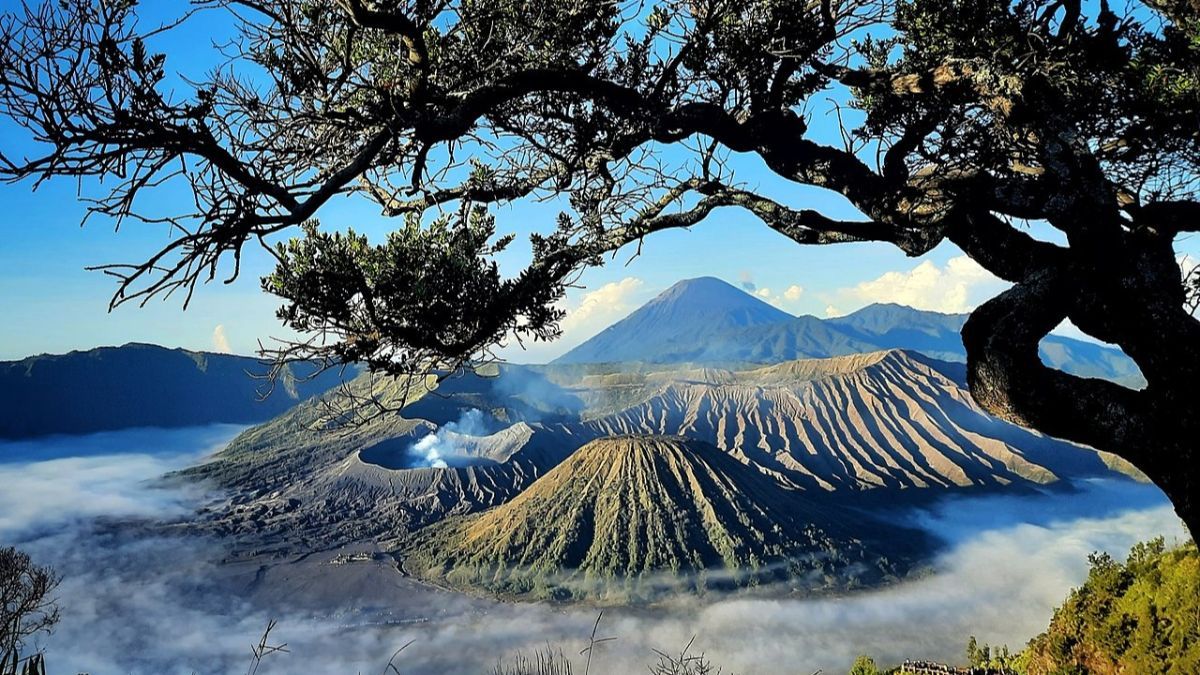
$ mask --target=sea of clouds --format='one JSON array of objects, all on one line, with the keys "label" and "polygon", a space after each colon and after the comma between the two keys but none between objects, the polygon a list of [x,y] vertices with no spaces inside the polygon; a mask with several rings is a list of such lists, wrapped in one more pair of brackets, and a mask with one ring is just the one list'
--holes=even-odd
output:
[{"label": "sea of clouds", "polygon": [[[141,430],[0,444],[0,545],[16,545],[63,574],[58,594],[64,617],[55,634],[40,640],[53,673],[245,673],[251,649],[270,619],[279,621],[269,642],[286,643],[288,651],[267,656],[258,673],[381,673],[395,650],[409,644],[393,661],[402,673],[484,673],[503,655],[556,645],[577,662],[599,612],[595,609],[484,602],[443,594],[435,611],[411,609],[409,622],[391,625],[339,618],[337,613],[261,606],[222,582],[222,543],[198,536],[170,536],[138,522],[186,518],[208,495],[194,487],[165,487],[159,476],[199,461],[236,434],[236,426],[180,430]],[[704,652],[727,673],[842,672],[857,653],[867,653],[888,664],[915,657],[959,661],[967,636],[1016,648],[1044,628],[1056,604],[1086,577],[1088,554],[1098,550],[1122,556],[1133,543],[1159,534],[1180,541],[1185,532],[1162,495],[1154,487],[1124,482],[1083,482],[1073,493],[955,498],[926,509],[895,514],[898,520],[926,527],[950,542],[935,561],[933,575],[884,589],[835,598],[785,599],[738,597],[703,601],[687,600],[652,610],[606,610],[598,634],[618,638],[595,649],[592,672],[640,671],[655,658],[652,650],[677,651],[695,637],[693,652]]]}]

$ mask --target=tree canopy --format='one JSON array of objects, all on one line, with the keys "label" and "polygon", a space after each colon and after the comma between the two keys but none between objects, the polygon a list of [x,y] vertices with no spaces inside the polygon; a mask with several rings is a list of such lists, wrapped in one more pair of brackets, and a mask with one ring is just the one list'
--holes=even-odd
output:
[{"label": "tree canopy", "polygon": [[[285,300],[279,317],[307,337],[278,350],[279,359],[354,360],[394,376],[470,367],[501,339],[554,339],[562,316],[555,303],[580,272],[659,231],[695,225],[719,209],[742,209],[799,244],[883,241],[917,257],[946,240],[1014,287],[976,309],[964,330],[970,390],[980,404],[1000,417],[1125,456],[1163,487],[1193,531],[1200,529],[1195,446],[1200,420],[1192,389],[1200,373],[1200,326],[1187,308],[1190,287],[1174,257],[1174,239],[1200,228],[1200,3],[1195,0],[661,0],[196,0],[193,11],[221,12],[237,27],[222,66],[185,87],[166,83],[170,57],[146,46],[173,26],[142,28],[134,0],[65,0],[35,3],[2,19],[0,111],[24,127],[43,152],[26,158],[4,153],[0,169],[9,180],[105,179],[90,208],[99,217],[160,223],[172,231],[170,243],[150,259],[106,267],[118,281],[114,304],[194,291],[198,284],[237,269],[243,247],[262,242],[279,260],[264,286]],[[1038,360],[1037,342],[1066,318],[1095,338],[1118,345],[1139,365],[1148,383],[1141,392],[1052,370]],[[513,243],[495,207],[508,201],[551,199],[563,207],[557,219],[530,238],[530,265],[514,276],[501,276],[494,255]],[[368,197],[399,224],[384,244],[318,228],[315,218],[330,199],[347,193]],[[862,214],[852,221],[788,204],[788,194],[768,194],[739,178],[736,164],[751,157],[786,183],[835,191]],[[146,193],[182,181],[195,199],[165,212],[146,207]],[[812,132],[812,119],[824,110],[842,120],[839,140]],[[1048,222],[1066,243],[1038,240],[1023,225]],[[266,239],[288,229],[299,236],[277,247]]]},{"label": "tree canopy", "polygon": [[1034,675],[1086,672],[1107,673],[1127,672],[1192,673],[1200,667],[1200,560],[1194,542],[1168,549],[1161,538],[1134,546],[1124,564],[1103,553],[1090,556],[1091,567],[1086,582],[1072,592],[1061,607],[1057,608],[1047,631],[1032,640],[1021,657],[1021,671]]}]

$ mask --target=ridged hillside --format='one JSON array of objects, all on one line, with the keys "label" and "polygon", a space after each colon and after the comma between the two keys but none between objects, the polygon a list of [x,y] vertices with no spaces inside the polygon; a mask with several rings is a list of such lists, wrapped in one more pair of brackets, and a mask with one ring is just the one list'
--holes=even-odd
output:
[{"label": "ridged hillside", "polygon": [[[207,481],[231,492],[230,504],[211,513],[206,527],[218,534],[247,538],[254,550],[313,550],[367,539],[382,540],[397,537],[451,514],[471,513],[507,501],[580,444],[521,420],[561,418],[577,401],[527,369],[507,366],[494,377],[466,376],[445,380],[433,396],[423,382],[406,383],[363,375],[348,385],[356,397],[383,402],[410,401],[403,414],[379,410],[368,403],[356,410],[357,421],[341,425],[329,423],[330,409],[341,411],[347,404],[338,391],[304,403],[276,419],[243,432],[211,461],[180,473],[183,478]],[[436,432],[456,455],[450,467],[411,466],[407,455],[420,440]],[[472,411],[480,414],[479,429],[461,429],[458,423]]]},{"label": "ridged hillside", "polygon": [[811,501],[707,443],[678,437],[625,436],[591,441],[506,504],[480,514],[444,521],[419,533],[404,563],[407,570],[432,581],[507,595],[607,601],[650,600],[665,592],[687,589],[727,589],[785,580],[805,590],[878,582],[903,570],[902,555],[894,558],[864,540],[882,535],[883,525],[849,511]]},{"label": "ridged hillside", "polygon": [[[247,536],[258,546],[306,550],[310,543],[396,538],[448,516],[474,513],[505,503],[589,441],[616,435],[680,435],[714,445],[744,466],[815,496],[867,491],[893,499],[896,490],[933,495],[945,489],[1033,485],[1091,476],[1140,475],[1125,463],[1093,450],[1045,437],[987,416],[958,384],[954,366],[905,352],[891,351],[827,359],[794,361],[750,370],[695,368],[647,370],[640,367],[604,373],[571,368],[567,373],[504,366],[496,377],[464,377],[446,382],[430,397],[421,386],[409,396],[418,399],[403,412],[374,416],[366,423],[336,430],[320,426],[325,402],[310,401],[271,422],[245,432],[211,462],[186,472],[232,490],[233,504],[215,514],[212,525],[219,533]],[[412,465],[412,448],[435,431],[443,450],[452,456],[445,467]],[[358,393],[384,400],[396,397],[386,382]],[[482,422],[469,430],[460,422],[472,410]]]},{"label": "ridged hillside", "polygon": [[[593,419],[583,424],[594,437],[627,434],[681,435],[708,441],[739,459],[800,488],[823,490],[989,486],[1026,482],[1049,483],[1068,477],[1122,473],[1138,475],[1129,465],[1111,456],[1044,436],[999,420],[983,412],[940,363],[908,352],[889,351],[818,360],[800,360],[748,371],[691,371],[672,378],[669,373],[622,382],[613,395],[626,402],[641,399],[620,411]],[[604,391],[592,391],[591,396],[602,400]]]}]

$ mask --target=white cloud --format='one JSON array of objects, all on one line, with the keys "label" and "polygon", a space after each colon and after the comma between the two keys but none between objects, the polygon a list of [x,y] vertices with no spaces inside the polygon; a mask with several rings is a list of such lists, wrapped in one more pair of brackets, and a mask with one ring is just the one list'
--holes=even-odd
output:
[{"label": "white cloud", "polygon": [[[0,485],[7,486],[0,494],[0,541],[19,541],[32,532],[46,531],[97,516],[133,518],[140,517],[170,518],[190,512],[195,491],[190,488],[181,491],[161,489],[151,483],[166,472],[194,464],[221,448],[246,427],[239,425],[211,425],[202,427],[175,429],[132,429],[77,436],[57,436],[19,441],[0,441]],[[145,452],[143,448],[154,448],[154,453]]]},{"label": "white cloud", "polygon": [[788,287],[781,293],[777,293],[768,287],[761,287],[753,291],[753,295],[779,308],[786,310],[794,310],[804,292],[804,287],[794,284]]},{"label": "white cloud", "polygon": [[634,294],[642,288],[643,282],[640,278],[627,277],[616,282],[611,282],[585,294],[573,308],[568,307],[566,316],[561,323],[563,331],[563,342],[580,342],[628,314],[634,308],[630,301]]},{"label": "white cloud", "polygon": [[[269,617],[280,620],[273,643],[287,642],[290,650],[265,660],[259,673],[320,672],[379,672],[398,646],[412,643],[395,662],[404,672],[484,672],[500,656],[555,645],[581,665],[578,654],[598,615],[594,607],[533,603],[492,602],[410,584],[387,568],[308,562],[228,565],[220,542],[200,537],[164,537],[165,531],[142,526],[116,527],[117,520],[183,515],[207,500],[149,480],[166,470],[184,467],[201,458],[216,431],[183,430],[167,445],[180,451],[165,457],[137,451],[158,445],[153,433],[138,431],[70,441],[94,451],[123,447],[124,454],[0,465],[0,484],[23,486],[18,494],[0,493],[0,538],[17,543],[42,564],[51,564],[65,576],[59,594],[64,618],[57,631],[39,642],[62,672],[186,672],[200,668],[226,673],[245,666],[247,646],[256,641]],[[959,495],[926,509],[893,511],[896,520],[930,530],[946,541],[927,575],[888,587],[843,595],[805,597],[781,591],[677,599],[652,608],[607,609],[600,630],[618,639],[596,649],[602,672],[635,672],[654,659],[653,649],[678,650],[691,640],[729,673],[844,672],[856,654],[867,653],[890,665],[909,657],[958,661],[967,635],[1016,648],[1045,628],[1056,605],[1087,576],[1087,554],[1104,550],[1120,558],[1134,542],[1163,533],[1171,543],[1187,537],[1180,522],[1157,488],[1125,481],[1088,481],[1069,493]],[[21,457],[37,457],[68,443],[63,439],[40,439],[23,445]],[[0,443],[0,458],[13,449]],[[258,593],[273,585],[277,595]],[[390,605],[381,598],[404,598]]]},{"label": "white cloud", "polygon": [[863,282],[854,287],[838,290],[836,295],[843,303],[861,306],[876,303],[896,303],[920,309],[952,313],[966,312],[1004,288],[1006,284],[963,254],[949,260],[941,267],[928,259],[909,271],[890,271],[873,280]]},{"label": "white cloud", "polygon": [[214,329],[212,335],[212,345],[214,350],[218,353],[228,354],[232,352],[223,324],[218,324]]},{"label": "white cloud", "polygon": [[831,304],[826,306],[824,313],[827,318],[832,318],[842,316],[847,314],[839,308]]},{"label": "white cloud", "polygon": [[498,353],[501,357],[519,363],[543,363],[554,359],[632,312],[643,300],[644,281],[636,277],[627,277],[617,281],[608,283],[577,296],[570,295],[557,305],[567,313],[560,323],[562,337],[550,343],[527,341],[522,345],[510,338],[505,348]]}]

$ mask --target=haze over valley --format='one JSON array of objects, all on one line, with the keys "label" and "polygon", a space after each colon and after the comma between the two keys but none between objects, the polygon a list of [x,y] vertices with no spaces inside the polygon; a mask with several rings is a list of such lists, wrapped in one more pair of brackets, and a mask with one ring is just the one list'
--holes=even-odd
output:
[{"label": "haze over valley", "polygon": [[363,675],[1200,675],[1200,27],[1200,0],[635,0],[0,0],[0,675]]},{"label": "haze over valley", "polygon": [[[583,648],[598,611],[593,606],[499,601],[436,590],[398,575],[394,566],[370,559],[339,563],[338,554],[286,555],[241,564],[225,561],[227,543],[220,537],[166,530],[152,523],[187,520],[216,495],[179,486],[164,489],[155,478],[196,462],[237,433],[237,428],[180,429],[156,440],[136,431],[70,439],[85,457],[38,461],[35,457],[53,448],[54,439],[1,444],[0,478],[24,486],[0,495],[0,537],[58,568],[65,577],[59,599],[67,610],[56,633],[40,640],[53,668],[68,672],[240,672],[246,668],[248,649],[272,618],[279,621],[274,634],[291,651],[263,661],[261,673],[375,671],[409,640],[402,664],[407,672],[485,673],[500,655],[543,648],[550,640],[571,654]],[[619,638],[596,652],[605,672],[643,668],[655,649],[680,649],[695,634],[697,646],[728,670],[741,673],[793,672],[795,668],[840,672],[861,652],[892,663],[916,657],[959,662],[965,634],[997,644],[1018,645],[1041,631],[1068,588],[1084,579],[1088,554],[1099,549],[1121,556],[1133,543],[1158,532],[1174,540],[1185,536],[1160,491],[1139,482],[1087,481],[1072,493],[962,495],[935,502],[922,509],[893,511],[903,528],[920,528],[946,542],[929,560],[930,575],[878,590],[826,597],[786,597],[769,593],[680,597],[649,609],[606,608],[601,631]]]}]

